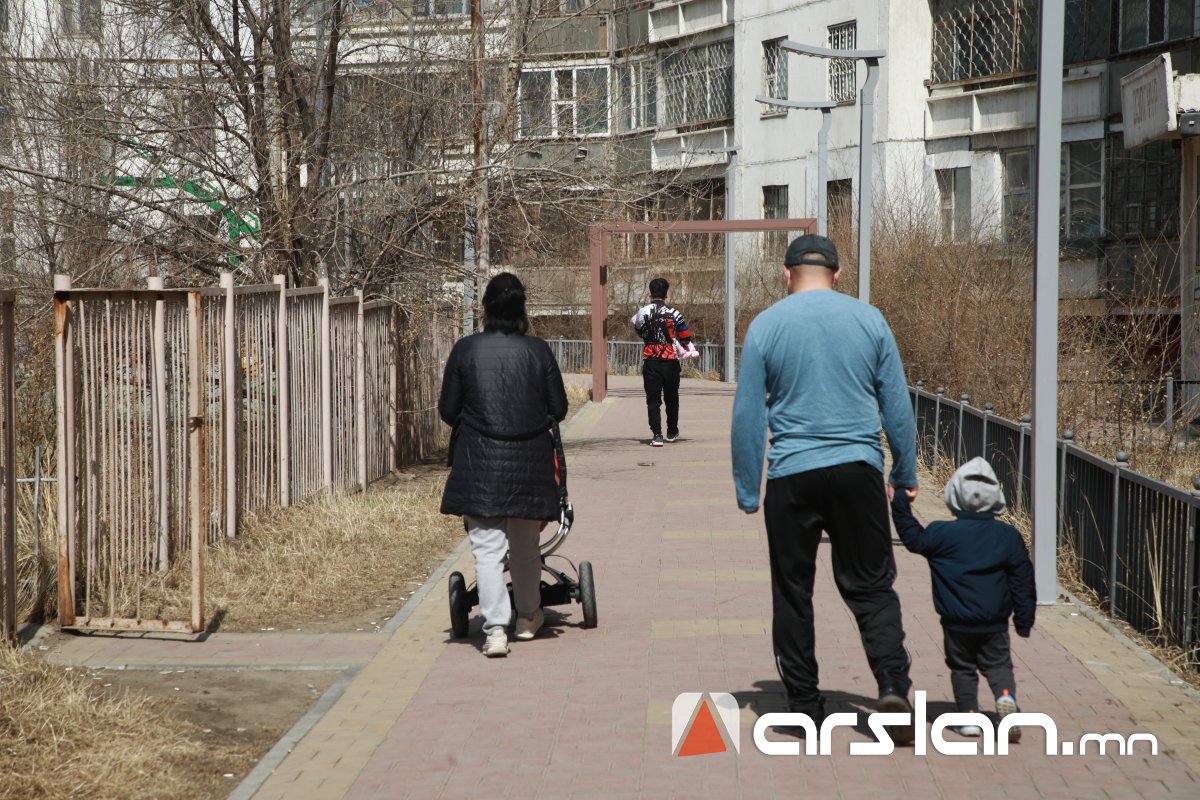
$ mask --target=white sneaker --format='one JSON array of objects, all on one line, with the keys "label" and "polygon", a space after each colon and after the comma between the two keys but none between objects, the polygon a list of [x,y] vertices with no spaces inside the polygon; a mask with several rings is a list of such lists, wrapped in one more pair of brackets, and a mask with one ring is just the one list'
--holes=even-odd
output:
[{"label": "white sneaker", "polygon": [[516,639],[523,641],[532,640],[544,623],[544,613],[539,607],[532,619],[528,619],[518,618],[516,622]]},{"label": "white sneaker", "polygon": [[502,628],[494,630],[488,634],[483,649],[483,654],[488,657],[503,657],[507,655],[509,651],[506,632]]},{"label": "white sneaker", "polygon": [[977,725],[964,725],[962,726],[958,726],[957,730],[958,734],[964,737],[982,737],[982,728]]},{"label": "white sneaker", "polygon": [[[1000,721],[1010,714],[1019,712],[1019,708],[1015,699],[1010,695],[1007,688],[996,701],[996,711]],[[1020,741],[1021,735],[1021,729],[1017,726],[1012,726],[1008,732],[1008,739],[1010,743],[1016,743]]]}]

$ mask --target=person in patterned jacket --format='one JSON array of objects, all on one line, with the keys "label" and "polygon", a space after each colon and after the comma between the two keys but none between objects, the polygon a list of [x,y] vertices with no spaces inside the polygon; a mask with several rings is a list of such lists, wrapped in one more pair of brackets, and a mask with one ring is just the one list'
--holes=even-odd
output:
[{"label": "person in patterned jacket", "polygon": [[647,403],[649,425],[652,435],[651,446],[662,447],[664,442],[659,405],[665,400],[667,428],[665,441],[674,442],[678,438],[680,367],[679,352],[696,351],[691,345],[691,333],[683,316],[678,310],[667,305],[666,300],[669,284],[665,278],[655,278],[649,282],[650,303],[638,310],[631,320],[635,330],[644,342],[643,355],[643,380]]}]

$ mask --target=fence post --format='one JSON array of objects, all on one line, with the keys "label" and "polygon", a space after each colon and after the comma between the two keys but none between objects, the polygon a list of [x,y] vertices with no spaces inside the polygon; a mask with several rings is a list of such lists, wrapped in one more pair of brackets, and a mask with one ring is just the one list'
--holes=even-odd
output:
[{"label": "fence post", "polygon": [[279,287],[276,333],[276,373],[279,458],[280,505],[285,508],[290,505],[290,484],[291,476],[290,453],[290,367],[287,318],[287,299],[286,276],[279,274],[272,276],[272,282]]},{"label": "fence post", "polygon": [[333,484],[332,421],[332,387],[330,297],[328,277],[320,277],[317,284],[323,289],[320,330],[321,354],[321,433],[322,486],[325,492],[332,492]]},{"label": "fence post", "polygon": [[223,399],[225,482],[225,517],[226,537],[236,537],[238,516],[237,467],[237,442],[236,433],[240,402],[237,381],[237,344],[235,315],[234,275],[229,272],[223,272],[220,277],[220,286],[225,289],[225,307],[223,337],[224,360],[221,380]]},{"label": "fence post", "polygon": [[1017,488],[1017,507],[1024,511],[1026,510],[1024,494],[1025,454],[1026,450],[1025,445],[1026,437],[1031,425],[1031,415],[1023,415],[1021,419],[1021,427],[1018,438]]},{"label": "fence post", "polygon": [[[157,570],[166,570],[170,565],[169,478],[167,445],[169,434],[167,419],[166,356],[166,311],[164,297],[160,294],[155,301],[153,332],[153,365],[152,380],[153,388],[152,421],[152,451],[154,455],[153,486],[158,512]],[[164,278],[154,276],[147,279],[148,288],[160,292],[164,289]]]},{"label": "fence post", "polygon": [[[1196,610],[1195,606],[1197,589],[1197,566],[1198,556],[1196,546],[1196,538],[1197,518],[1200,511],[1200,505],[1193,504],[1190,510],[1190,517],[1187,538],[1187,556],[1185,586],[1185,623],[1183,636],[1185,649],[1189,647],[1193,641]],[[1193,488],[1192,495],[1200,503],[1200,477],[1193,480]]]},{"label": "fence post", "polygon": [[[3,384],[2,398],[3,430],[0,434],[0,446],[3,450],[3,475],[0,479],[0,492],[3,498],[3,517],[0,521],[3,527],[3,541],[4,593],[4,614],[3,627],[6,640],[15,645],[17,638],[16,598],[16,544],[15,503],[16,475],[14,439],[15,417],[14,311],[15,301],[9,298],[3,304],[0,326],[0,347],[3,359],[3,374],[0,378]],[[40,573],[40,564],[36,568]]]},{"label": "fence post", "polygon": [[1120,494],[1121,472],[1128,464],[1128,455],[1122,451],[1117,453],[1114,473],[1111,536],[1110,541],[1109,578],[1109,615],[1116,617],[1116,597],[1118,558],[1118,550],[1120,526]]},{"label": "fence post", "polygon": [[204,586],[203,557],[206,538],[203,487],[205,467],[205,402],[202,396],[203,342],[202,309],[200,292],[193,291],[188,293],[188,400],[189,412],[188,437],[189,441],[188,498],[193,582],[192,587],[192,626],[194,633],[203,630],[203,606]]},{"label": "fence post", "polygon": [[1167,429],[1173,431],[1174,427],[1175,403],[1175,392],[1174,379],[1172,374],[1168,373],[1166,377],[1166,404],[1164,424]]},{"label": "fence post", "polygon": [[915,384],[915,390],[913,393],[913,408],[914,420],[916,420],[919,406],[919,396],[924,386],[924,380],[918,380]]},{"label": "fence post", "polygon": [[941,406],[945,391],[944,387],[940,387],[936,390],[935,397],[935,418],[933,442],[933,471],[936,475],[938,468],[940,457],[940,424]]},{"label": "fence post", "polygon": [[391,305],[389,316],[389,353],[388,362],[390,366],[389,371],[389,411],[388,415],[390,451],[390,472],[400,469],[399,418],[399,372],[398,361],[400,356],[399,337],[399,309],[398,305]]},{"label": "fence post", "polygon": [[58,609],[60,626],[69,626],[75,623],[75,594],[76,578],[74,500],[75,479],[74,430],[75,409],[74,398],[74,352],[73,319],[70,297],[72,282],[68,275],[56,274],[54,278],[57,444],[57,507],[59,538],[58,571]]},{"label": "fence post", "polygon": [[1067,463],[1068,449],[1074,438],[1074,432],[1068,429],[1063,432],[1063,440],[1062,453],[1060,461],[1059,470],[1058,513],[1057,547],[1061,549],[1065,535],[1066,519],[1065,514],[1066,508],[1065,499],[1067,484]]},{"label": "fence post", "polygon": [[982,430],[981,453],[982,457],[987,461],[987,444],[988,440],[987,433],[989,417],[993,414],[994,405],[988,401],[984,406],[984,412],[982,424]]},{"label": "fence post", "polygon": [[955,467],[960,466],[963,462],[963,455],[964,439],[963,426],[965,415],[965,410],[969,405],[970,396],[966,393],[962,393],[960,397],[959,412],[956,447],[956,460]]},{"label": "fence post", "polygon": [[357,302],[355,390],[356,444],[358,460],[358,481],[360,491],[365,491],[368,481],[368,469],[366,423],[366,368],[364,320],[364,297],[362,289],[355,289],[355,295]]}]

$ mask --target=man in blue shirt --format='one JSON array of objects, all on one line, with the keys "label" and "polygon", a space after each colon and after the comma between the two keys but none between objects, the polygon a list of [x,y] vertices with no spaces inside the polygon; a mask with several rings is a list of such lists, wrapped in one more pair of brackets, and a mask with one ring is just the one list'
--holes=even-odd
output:
[{"label": "man in blue shirt", "polygon": [[[751,514],[759,508],[764,450],[769,426],[770,442],[764,512],[770,554],[773,603],[773,640],[777,666],[788,696],[789,710],[808,714],[820,725],[825,703],[819,691],[812,602],[816,555],[823,531],[828,534],[834,578],[843,600],[855,616],[868,662],[878,686],[878,711],[912,713],[907,697],[911,686],[899,600],[892,586],[896,572],[889,525],[888,500],[897,488],[916,498],[915,427],[903,369],[891,329],[876,308],[834,291],[841,274],[835,244],[823,236],[804,235],[791,242],[783,264],[789,295],[757,316],[747,332],[738,377],[731,432],[733,471],[739,508]],[[884,488],[881,422],[892,452],[893,468]],[[910,725],[891,728],[893,741],[911,744],[914,729]]]}]

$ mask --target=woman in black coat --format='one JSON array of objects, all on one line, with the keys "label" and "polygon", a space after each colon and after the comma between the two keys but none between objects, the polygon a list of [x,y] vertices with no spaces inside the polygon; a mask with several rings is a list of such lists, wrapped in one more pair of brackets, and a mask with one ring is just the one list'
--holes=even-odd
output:
[{"label": "woman in black coat", "polygon": [[567,401],[562,376],[548,344],[528,334],[524,287],[516,276],[502,272],[490,281],[483,295],[484,331],[464,338],[454,346],[447,361],[439,403],[440,418],[454,427],[451,442],[451,469],[442,499],[441,513],[463,516],[476,562],[476,580],[487,639],[483,653],[491,658],[508,654],[506,629],[513,615],[503,575],[505,551],[509,552],[509,567],[517,609],[516,638],[532,639],[544,621],[540,603],[540,532],[547,522],[559,519],[560,507],[551,426],[566,417]]}]

